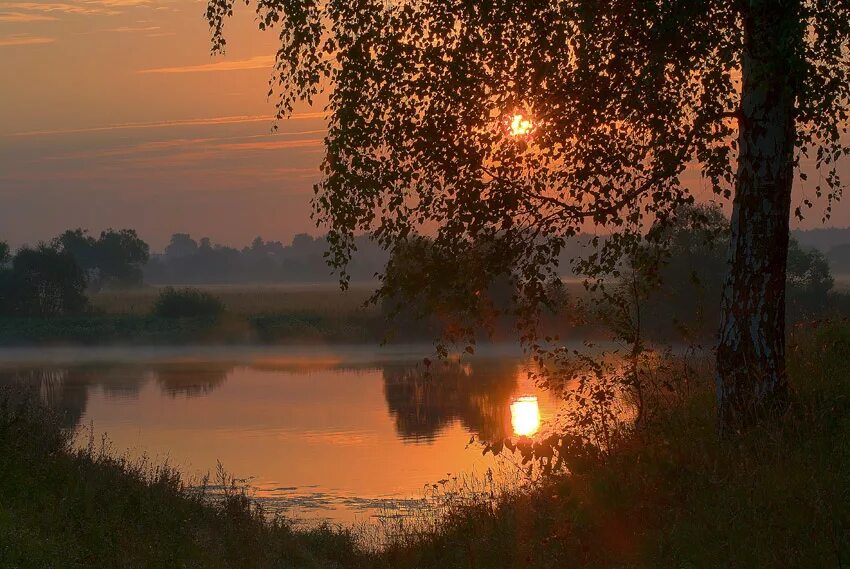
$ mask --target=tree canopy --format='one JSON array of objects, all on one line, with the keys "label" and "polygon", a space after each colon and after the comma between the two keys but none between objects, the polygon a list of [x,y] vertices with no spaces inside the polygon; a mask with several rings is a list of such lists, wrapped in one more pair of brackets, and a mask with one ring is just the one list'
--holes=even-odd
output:
[{"label": "tree canopy", "polygon": [[[277,96],[278,117],[286,117],[298,99],[310,101],[323,89],[329,96],[324,179],[316,186],[315,216],[330,228],[331,259],[340,268],[348,261],[355,231],[371,231],[389,249],[419,230],[436,228],[435,246],[451,256],[484,236],[503,245],[484,271],[495,276],[513,265],[526,295],[539,297],[565,239],[593,222],[613,227],[621,237],[608,240],[586,269],[612,268],[622,252],[654,226],[664,225],[682,204],[693,201],[695,188],[684,181],[689,167],[715,195],[730,196],[734,181],[736,119],[740,113],[740,74],[746,10],[765,3],[669,0],[656,2],[569,0],[542,2],[435,0],[408,2],[318,0],[286,1],[264,0],[256,3],[260,29],[278,28],[281,40],[269,92]],[[777,41],[788,47],[787,73],[798,83],[796,160],[808,159],[825,174],[812,190],[828,195],[827,214],[841,186],[834,163],[848,148],[840,136],[847,128],[850,2],[795,1],[798,17]],[[224,20],[232,12],[233,0],[210,0],[206,14],[212,27],[214,52],[225,49]],[[526,136],[512,136],[510,123],[516,114],[530,118],[533,127]]]},{"label": "tree canopy", "polygon": [[135,230],[129,229],[116,230],[110,229],[101,232],[97,240],[85,230],[84,229],[67,230],[53,240],[53,247],[72,256],[85,273],[88,286],[94,290],[98,290],[104,287],[121,287],[141,285],[143,278],[142,268],[148,261],[150,256],[149,247],[137,234]]},{"label": "tree canopy", "polygon": [[[291,113],[296,103],[327,93],[328,130],[322,180],[315,186],[314,218],[329,227],[330,263],[343,271],[352,254],[355,232],[368,232],[387,249],[397,248],[421,231],[433,234],[432,257],[454,262],[476,243],[492,243],[476,268],[485,283],[509,271],[515,284],[518,321],[533,345],[537,313],[558,279],[557,262],[567,240],[591,225],[611,234],[577,265],[587,275],[617,274],[622,260],[647,242],[656,242],[684,205],[693,203],[701,186],[709,196],[734,197],[727,274],[720,305],[717,374],[720,423],[734,429],[786,404],[789,392],[785,370],[785,293],[790,210],[800,218],[816,197],[826,196],[824,218],[843,189],[836,162],[850,151],[846,136],[850,96],[850,0],[611,0],[482,0],[256,0],[259,29],[278,28],[280,43],[270,84],[279,119]],[[214,53],[225,49],[224,24],[233,9],[233,0],[207,0]],[[469,290],[465,305],[473,306],[478,292],[459,280],[446,280],[440,288],[452,297]],[[792,205],[794,180],[805,188],[803,200]],[[806,174],[818,173],[810,186]]]}]

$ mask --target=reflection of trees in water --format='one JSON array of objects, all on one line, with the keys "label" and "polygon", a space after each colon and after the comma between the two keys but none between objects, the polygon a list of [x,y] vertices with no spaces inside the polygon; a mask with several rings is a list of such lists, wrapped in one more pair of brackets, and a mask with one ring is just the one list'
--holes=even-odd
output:
[{"label": "reflection of trees in water", "polygon": [[451,362],[432,365],[429,372],[424,367],[399,364],[391,364],[383,366],[384,392],[390,413],[394,417],[398,434],[405,440],[433,441],[438,433],[454,421],[459,420],[465,429],[488,441],[501,440],[510,435],[510,408],[511,396],[516,388],[519,369],[517,363],[500,359],[491,359],[462,364]]},{"label": "reflection of trees in water", "polygon": [[224,383],[234,366],[230,364],[213,362],[195,363],[188,363],[182,362],[158,364],[154,366],[153,372],[162,391],[172,397],[182,396],[189,397],[202,396],[210,393]]},{"label": "reflection of trees in water", "polygon": [[106,397],[136,399],[145,384],[153,377],[163,393],[175,397],[182,394],[188,397],[206,395],[222,384],[234,366],[230,364],[206,363],[180,363],[176,364],[133,365],[126,364],[22,369],[0,369],[0,385],[15,385],[34,390],[44,403],[61,414],[61,422],[64,427],[71,428],[78,426],[86,410],[90,391],[100,388]]},{"label": "reflection of trees in water", "polygon": [[62,426],[70,428],[77,426],[85,412],[90,389],[99,386],[108,397],[135,397],[147,379],[145,369],[127,366],[117,367],[88,366],[67,368],[42,368],[18,370],[0,370],[0,384],[13,384],[34,390],[45,404],[60,413]]}]

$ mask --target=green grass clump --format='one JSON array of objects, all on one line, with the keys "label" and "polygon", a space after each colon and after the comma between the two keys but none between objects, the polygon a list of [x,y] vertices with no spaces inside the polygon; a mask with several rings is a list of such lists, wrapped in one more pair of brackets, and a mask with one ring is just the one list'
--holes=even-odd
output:
[{"label": "green grass clump", "polygon": [[153,309],[153,314],[162,318],[217,318],[224,313],[225,307],[221,300],[211,293],[191,288],[176,289],[172,287],[167,287],[160,292]]}]

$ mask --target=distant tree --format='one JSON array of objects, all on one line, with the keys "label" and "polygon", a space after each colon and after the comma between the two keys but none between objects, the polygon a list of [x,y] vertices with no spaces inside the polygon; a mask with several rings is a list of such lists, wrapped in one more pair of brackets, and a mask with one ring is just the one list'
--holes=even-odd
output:
[{"label": "distant tree", "polygon": [[105,287],[126,287],[142,285],[143,275],[142,267],[149,261],[149,246],[139,238],[135,230],[126,229],[116,230],[110,228],[102,232],[97,240],[82,229],[67,230],[52,241],[52,245],[57,249],[72,255],[86,275],[88,287],[95,291]]},{"label": "distant tree", "polygon": [[[382,310],[389,316],[402,318],[397,322],[398,327],[411,327],[412,322],[421,321],[442,331],[442,335],[453,342],[459,342],[481,329],[490,334],[507,324],[513,324],[516,284],[512,274],[506,270],[495,278],[485,276],[481,266],[492,253],[491,248],[500,246],[498,242],[486,240],[473,244],[461,255],[454,256],[451,263],[446,260],[445,255],[455,255],[452,251],[441,250],[432,238],[421,236],[413,236],[394,248],[381,279],[383,293],[373,297],[373,301],[381,303]],[[447,295],[441,285],[448,280],[463,283],[463,288],[458,288],[455,295]],[[406,292],[416,290],[412,296]]]},{"label": "distant tree", "polygon": [[67,253],[73,256],[79,266],[85,272],[87,281],[92,282],[97,280],[98,255],[96,250],[97,246],[97,242],[95,238],[88,234],[87,230],[80,228],[67,230],[54,239],[51,243],[52,247]]},{"label": "distant tree", "polygon": [[135,230],[127,229],[118,230],[108,229],[100,234],[96,247],[97,259],[100,276],[99,287],[129,287],[142,285],[143,279],[143,273],[142,268],[148,261],[150,257],[150,248],[137,234]]},{"label": "distant tree", "polygon": [[792,239],[789,245],[788,262],[788,293],[789,317],[794,318],[822,315],[824,310],[828,305],[830,296],[834,283],[829,264],[824,254],[816,249],[803,249],[796,240]]},{"label": "distant tree", "polygon": [[[677,211],[676,222],[667,226],[658,236],[658,246],[646,246],[639,249],[632,258],[632,267],[636,274],[628,272],[621,280],[624,288],[637,286],[639,290],[630,292],[641,297],[635,309],[640,311],[635,316],[649,335],[657,337],[668,337],[675,333],[687,339],[705,338],[715,331],[726,262],[726,253],[729,234],[729,222],[718,205],[685,205]],[[635,284],[629,280],[634,277],[638,278]]]},{"label": "distant tree", "polygon": [[0,241],[0,265],[3,265],[9,262],[11,258],[10,248],[7,242]]},{"label": "distant tree", "polygon": [[177,233],[172,235],[169,245],[165,248],[165,256],[172,258],[178,258],[187,256],[196,253],[199,245],[194,241],[188,233]]},{"label": "distant tree", "polygon": [[13,260],[11,281],[13,299],[11,303],[16,313],[22,316],[49,317],[80,313],[87,306],[87,299],[85,295],[86,281],[84,273],[70,253],[57,250],[44,243],[35,248],[24,247],[17,252]]},{"label": "distant tree", "polygon": [[[644,331],[655,337],[669,337],[673,334],[688,339],[706,339],[716,327],[720,294],[722,290],[729,234],[729,222],[717,205],[688,205],[678,210],[675,223],[667,227],[659,237],[660,247],[642,247],[632,261],[640,287],[639,316]],[[790,239],[787,263],[786,301],[789,319],[793,321],[805,317],[826,316],[825,311],[829,304],[833,281],[829,266],[823,253],[815,249],[803,249],[795,239]],[[630,281],[631,273],[626,273],[621,280],[621,287],[633,286]]]},{"label": "distant tree", "polygon": [[827,258],[831,267],[836,273],[843,274],[850,274],[850,243],[849,243],[832,246],[827,253]]},{"label": "distant tree", "polygon": [[20,284],[16,274],[11,268],[5,267],[0,267],[0,316],[13,316],[17,315],[18,311]]}]

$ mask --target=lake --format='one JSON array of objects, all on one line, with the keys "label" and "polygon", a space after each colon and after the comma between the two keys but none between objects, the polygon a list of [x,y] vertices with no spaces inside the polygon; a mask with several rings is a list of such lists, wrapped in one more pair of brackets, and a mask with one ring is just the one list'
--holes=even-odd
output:
[{"label": "lake", "polygon": [[[529,381],[521,354],[516,348],[490,348],[459,361],[424,363],[433,348],[413,345],[378,349],[358,347],[302,348],[125,348],[0,350],[0,383],[25,382],[37,386],[43,400],[61,412],[65,426],[90,430],[96,442],[105,434],[115,452],[172,464],[190,478],[216,472],[218,462],[235,477],[247,479],[256,498],[269,508],[295,517],[346,522],[365,521],[387,510],[415,506],[429,484],[454,476],[484,476],[488,468],[507,473],[512,467],[485,454],[470,439],[493,441],[514,435],[532,435],[543,429],[555,412],[557,403]],[[87,444],[88,434],[79,437],[78,444]]]}]

